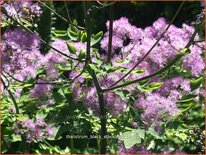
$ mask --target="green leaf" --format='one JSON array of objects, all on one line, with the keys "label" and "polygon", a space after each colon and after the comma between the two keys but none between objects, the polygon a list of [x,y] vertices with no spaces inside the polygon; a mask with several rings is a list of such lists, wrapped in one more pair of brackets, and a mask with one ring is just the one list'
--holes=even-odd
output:
[{"label": "green leaf", "polygon": [[188,138],[187,134],[186,134],[183,132],[176,132],[175,135],[176,136],[182,140],[184,141]]},{"label": "green leaf", "polygon": [[135,70],[131,72],[134,74],[140,74],[144,73],[144,69],[138,69],[140,70]]},{"label": "green leaf", "polygon": [[72,64],[71,63],[67,63],[65,64],[54,64],[55,68],[56,68],[62,71],[67,71],[72,69]]},{"label": "green leaf", "polygon": [[120,60],[115,63],[118,65],[120,65],[130,63],[131,60],[127,59],[122,59],[124,60]]},{"label": "green leaf", "polygon": [[109,64],[104,64],[102,67],[106,70],[108,71],[109,70],[115,67],[112,66],[112,63],[107,63]]},{"label": "green leaf", "polygon": [[84,51],[80,50],[79,57],[79,59],[81,59],[85,58],[86,54]]},{"label": "green leaf", "polygon": [[163,84],[164,83],[154,82],[152,83],[147,84],[149,85],[144,85],[142,86],[138,84],[137,87],[140,91],[145,92],[152,91],[160,88]]},{"label": "green leaf", "polygon": [[143,129],[137,129],[136,131],[138,134],[140,138],[144,139],[145,137],[145,130]]},{"label": "green leaf", "polygon": [[[181,103],[179,106],[183,107],[181,106],[185,107],[183,106],[186,104],[185,108],[186,106],[187,108],[187,104],[186,103],[190,103],[194,102],[194,99],[196,96],[197,95],[187,94],[183,96],[181,100],[177,101],[177,103]],[[184,103],[184,104],[183,105],[183,103]]]},{"label": "green leaf", "polygon": [[191,91],[192,91],[198,88],[199,86],[200,88],[200,84],[201,85],[203,81],[203,77],[200,77],[200,78],[193,80],[190,81]]},{"label": "green leaf", "polygon": [[11,142],[13,142],[22,141],[22,140],[20,135],[12,134],[11,137],[12,137]]},{"label": "green leaf", "polygon": [[142,86],[142,85],[146,85],[149,81],[149,79],[144,79],[146,80],[139,81],[138,84]]},{"label": "green leaf", "polygon": [[191,103],[193,100],[194,102],[194,98],[188,98],[190,99],[185,99],[177,101],[179,103],[189,103],[187,102]]},{"label": "green leaf", "polygon": [[86,42],[87,38],[87,34],[85,33],[84,32],[81,36],[81,42]]},{"label": "green leaf", "polygon": [[46,109],[41,109],[39,110],[38,110],[36,114],[36,118],[46,118],[48,114],[48,112],[46,112]]},{"label": "green leaf", "polygon": [[76,50],[77,51],[75,47],[68,42],[67,41],[67,46],[68,48],[70,53],[75,54],[76,54]]},{"label": "green leaf", "polygon": [[179,55],[183,55],[190,50],[187,48],[185,48],[181,50],[176,54]]},{"label": "green leaf", "polygon": [[153,140],[151,141],[150,142],[148,146],[148,150],[156,148],[155,147],[155,141]]},{"label": "green leaf", "polygon": [[51,32],[57,37],[63,37],[67,36],[67,31],[63,30],[55,30]]},{"label": "green leaf", "polygon": [[98,43],[101,39],[103,35],[103,32],[101,31],[95,35],[92,35],[91,38],[91,46],[92,46]]},{"label": "green leaf", "polygon": [[92,64],[89,64],[89,67],[95,71],[98,71],[99,69],[96,65]]},{"label": "green leaf", "polygon": [[79,37],[79,34],[78,33],[71,30],[71,28],[68,28],[67,33],[70,39],[74,41],[77,41]]},{"label": "green leaf", "polygon": [[124,141],[124,144],[127,150],[128,149],[132,147],[132,146],[136,144],[140,144],[141,142],[141,138],[138,134],[136,130],[132,130],[134,131],[130,131],[124,132],[121,136],[120,134],[119,139]]},{"label": "green leaf", "polygon": [[33,84],[22,84],[23,89],[24,88],[33,86]]},{"label": "green leaf", "polygon": [[148,133],[155,137],[157,139],[161,139],[161,138],[158,134],[154,129],[154,127],[150,127],[147,132]]},{"label": "green leaf", "polygon": [[120,67],[115,67],[108,69],[107,72],[108,73],[121,72],[122,72],[123,69]]},{"label": "green leaf", "polygon": [[140,144],[141,143],[141,139],[144,139],[145,137],[145,130],[143,129],[138,129],[134,130],[125,132],[121,135],[120,135],[119,139],[124,141],[124,144],[127,149],[132,147],[132,146],[136,144]]}]

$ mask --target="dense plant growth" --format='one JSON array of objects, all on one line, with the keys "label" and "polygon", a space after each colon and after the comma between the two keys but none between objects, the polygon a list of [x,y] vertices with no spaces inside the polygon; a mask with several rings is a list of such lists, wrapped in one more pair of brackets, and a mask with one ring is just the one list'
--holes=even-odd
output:
[{"label": "dense plant growth", "polygon": [[[85,22],[84,27],[78,25],[76,20],[71,21],[69,14],[67,19],[56,12],[52,2],[13,2],[9,1],[2,4],[2,41],[1,45],[2,51],[2,99],[1,109],[2,153],[57,153],[61,154],[78,153],[124,153],[129,154],[168,153],[204,153],[204,104],[203,71],[205,66],[204,61],[204,36],[200,35],[204,21],[204,11],[198,16],[198,20],[192,25],[183,23],[181,27],[177,27],[173,23],[184,6],[183,1],[170,21],[164,17],[160,17],[150,26],[143,28],[138,27],[130,23],[129,19],[125,17],[114,19],[115,2],[104,4],[100,2],[94,5],[89,2],[84,2]],[[110,14],[106,24],[107,32],[102,31],[93,34],[93,25],[92,20],[93,14],[96,10],[109,8]],[[69,24],[68,29],[60,30],[53,28],[56,17]],[[68,14],[70,12],[65,1],[65,7]]]}]

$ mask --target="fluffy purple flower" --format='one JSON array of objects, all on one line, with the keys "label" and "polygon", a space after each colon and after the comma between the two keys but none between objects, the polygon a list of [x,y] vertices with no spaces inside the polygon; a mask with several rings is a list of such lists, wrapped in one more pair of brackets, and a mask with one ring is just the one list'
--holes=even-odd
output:
[{"label": "fluffy purple flower", "polygon": [[[52,87],[50,84],[36,84],[32,90],[31,89],[30,97],[40,97],[49,95],[50,91],[51,93]],[[46,83],[46,81],[41,79],[39,79],[38,82],[41,83],[39,82],[43,83]]]},{"label": "fluffy purple flower", "polygon": [[[112,42],[113,40],[112,45],[112,51],[114,55],[115,50],[119,48],[122,48],[123,46],[123,40],[119,37],[114,35],[112,38]],[[108,49],[108,43],[109,37],[109,33],[105,33],[105,35],[103,39],[101,41],[101,48],[107,51]]]},{"label": "fluffy purple flower", "polygon": [[83,52],[84,51],[86,51],[86,45],[87,47],[86,43],[80,42],[76,42],[70,41],[69,44],[70,44],[76,48],[77,52],[78,55],[82,49]]},{"label": "fluffy purple flower", "polygon": [[31,13],[39,17],[41,14],[42,13],[40,5],[37,3],[33,3],[31,7],[30,6]]},{"label": "fluffy purple flower", "polygon": [[[134,41],[140,38],[141,34],[141,29],[138,29],[134,26],[130,24],[127,18],[123,17],[118,20],[115,20],[113,23],[113,31],[114,35],[118,36],[124,39],[125,35],[126,36],[130,39],[132,40],[130,41]],[[107,26],[108,31],[109,29],[109,22],[107,22],[106,24]]]},{"label": "fluffy purple flower", "polygon": [[[65,63],[67,60],[67,58],[56,51],[52,49],[51,49],[47,55],[46,54],[45,60],[46,62],[57,63]],[[51,46],[60,51],[63,53],[67,54],[69,53],[67,45],[65,41],[61,39],[55,39],[51,44]]]},{"label": "fluffy purple flower", "polygon": [[108,74],[102,78],[100,79],[100,83],[103,88],[106,88],[110,86],[115,82],[122,76],[124,75],[124,74],[120,72],[115,72],[117,73]]},{"label": "fluffy purple flower", "polygon": [[174,77],[170,79],[169,79],[165,81],[164,80],[163,86],[159,89],[155,91],[159,93],[163,95],[162,96],[168,97],[175,102],[180,99],[181,99],[183,95],[186,91],[188,94],[191,90],[190,86],[190,82],[189,79],[185,79],[181,77]]},{"label": "fluffy purple flower", "polygon": [[135,105],[136,107],[144,110],[144,111],[141,116],[143,120],[149,124],[150,125],[157,122],[161,120],[162,116],[165,115],[166,115],[168,119],[171,116],[175,116],[173,115],[177,114],[178,110],[176,103],[169,98],[164,97],[157,93],[150,93],[146,94],[146,97],[142,96],[140,96],[138,100],[137,100]]},{"label": "fluffy purple flower", "polygon": [[185,56],[184,55],[183,62],[183,68],[192,73],[192,75],[196,76],[197,77],[202,74],[203,70],[205,66],[204,60],[203,59],[201,55],[202,54],[201,49],[196,46],[194,47],[192,47],[191,53]]},{"label": "fluffy purple flower", "polygon": [[38,118],[35,123],[37,125],[35,126],[41,127],[45,127],[46,125],[46,123],[45,123],[43,118]]},{"label": "fluffy purple flower", "polygon": [[109,111],[111,111],[111,113],[115,116],[124,112],[125,112],[126,107],[126,103],[116,94],[112,92],[107,92],[109,93],[105,93],[104,97],[105,101],[105,104]]},{"label": "fluffy purple flower", "polygon": [[49,98],[51,98],[52,88],[54,87],[50,84],[47,84],[47,81],[42,79],[38,79],[38,84],[35,84],[35,85],[31,91],[30,92],[30,97],[34,98],[36,102],[37,107],[47,106],[51,106],[52,103],[53,105],[53,101]]},{"label": "fluffy purple flower", "polygon": [[[57,80],[59,77],[58,69],[54,66],[57,64],[59,64],[63,65],[67,63],[68,63],[69,58],[68,58],[54,50],[55,49],[51,49],[47,55],[46,53],[46,55],[42,61],[42,65],[43,63],[46,69],[47,79],[53,80]],[[81,42],[68,42],[77,49],[77,52],[74,54],[70,53],[68,49],[67,42],[61,39],[55,39],[51,44],[51,46],[65,54],[72,57],[76,57],[77,58],[81,50],[84,51],[86,51],[86,44]],[[78,65],[76,66],[81,68],[81,65]],[[76,61],[75,63],[77,63]],[[74,70],[73,72],[75,72]]]},{"label": "fluffy purple flower", "polygon": [[155,28],[154,26],[149,26],[144,29],[144,33],[147,37],[152,38],[156,38],[158,33]]},{"label": "fluffy purple flower", "polygon": [[[124,53],[122,54],[126,53],[120,50],[123,48],[128,47],[126,46],[136,43],[136,45],[139,39],[140,39],[142,34],[142,30],[137,28],[129,23],[128,19],[124,17],[123,17],[118,20],[115,20],[113,23],[113,28],[112,45],[112,52],[113,56],[117,55],[119,53]],[[110,33],[106,32],[103,39],[102,40],[100,44],[101,44],[101,48],[107,53],[108,49],[108,46],[109,34]],[[107,22],[107,28],[109,31],[109,22]],[[120,51],[118,51],[119,49]],[[125,51],[127,52],[129,51]]]},{"label": "fluffy purple flower", "polygon": [[[65,41],[61,39],[55,39],[51,44],[51,46],[60,51],[63,53],[64,53],[73,57],[75,57],[80,53],[81,49],[82,51],[86,51],[86,43],[78,42],[67,42],[76,48],[77,49],[77,53],[73,54],[69,52],[68,47],[66,41]],[[49,62],[54,63],[66,63],[68,59],[68,58],[59,53],[53,49],[52,48],[46,56],[44,62],[47,63]]]},{"label": "fluffy purple flower", "polygon": [[41,15],[42,11],[40,6],[39,3],[30,1],[25,2],[21,2],[20,1],[16,2],[8,2],[3,4],[2,6],[6,11],[9,15],[15,18],[21,18],[29,20],[31,20],[31,18],[35,17],[39,17]]},{"label": "fluffy purple flower", "polygon": [[[119,68],[119,70],[100,77],[99,81],[102,88],[106,88],[110,86],[124,75],[126,71],[130,70],[151,48],[168,25],[168,22],[163,17],[154,22],[152,26],[147,27],[144,29],[137,28],[136,26],[130,24],[127,18],[123,17],[118,20],[115,20],[113,24],[112,59],[111,61],[114,68]],[[170,117],[175,115],[179,112],[176,103],[186,93],[190,93],[190,80],[182,77],[173,77],[164,81],[159,77],[157,76],[150,79],[150,82],[164,82],[162,87],[149,93],[144,93],[139,96],[135,104],[136,107],[143,110],[143,112],[141,116],[147,125],[155,124],[155,130],[159,132],[161,131],[161,127],[159,123],[166,117]],[[183,49],[188,42],[195,29],[189,25],[183,24],[181,28],[172,25],[164,35],[156,46],[146,58],[146,59],[139,64],[135,69],[136,70],[132,72],[124,79],[127,81],[137,79],[155,72],[166,65],[169,62],[175,58],[178,52]],[[73,99],[75,102],[79,101],[83,101],[84,105],[97,113],[99,112],[99,106],[97,93],[93,83],[88,87],[84,82],[84,78],[82,75],[72,87],[73,91]],[[200,76],[204,67],[202,55],[202,50],[196,46],[190,46],[191,54],[186,54],[183,59],[183,63],[182,67],[195,76]],[[123,113],[125,110],[125,106],[127,101],[123,101],[118,95],[113,92],[104,93],[105,104],[108,109],[114,116],[119,113]],[[100,54],[105,60],[107,59],[109,31],[107,31],[104,36],[100,43],[102,50]],[[131,93],[139,93],[136,89],[136,84],[123,88],[127,90]],[[71,71],[68,78],[72,78],[77,75],[77,71]],[[79,44],[70,42],[78,49],[80,49]],[[109,29],[109,22],[107,22],[107,30]],[[198,40],[199,36],[197,35],[194,40]],[[143,72],[137,73],[138,69]],[[78,66],[77,69],[82,68]],[[203,45],[203,43],[197,43]]]},{"label": "fluffy purple flower", "polygon": [[[148,26],[143,30],[134,26],[130,24],[127,18],[123,17],[119,19],[114,21],[113,26],[112,60],[113,63],[122,59],[123,60],[129,57],[130,61],[135,60],[134,64],[147,53],[157,40],[163,32],[168,25],[166,20],[162,17],[155,21],[152,26]],[[194,27],[190,26],[184,23],[180,29],[172,24],[168,30],[159,42],[148,56],[147,59],[152,65],[150,66],[156,66],[156,69],[162,68],[171,60],[177,55],[178,51],[182,50],[186,45],[189,41],[194,31]],[[183,62],[183,66],[187,71],[191,71],[194,76],[198,76],[201,75],[204,68],[204,63],[203,59],[201,55],[203,51],[199,48],[198,50],[197,46],[192,46],[194,47],[190,47],[191,53],[188,55],[184,56]],[[106,32],[101,42],[101,47],[107,54],[108,48],[108,43],[109,37],[108,32]],[[195,40],[199,40],[199,35],[195,35]],[[102,55],[106,61],[107,55]],[[109,22],[106,23],[108,29]],[[202,44],[201,42],[197,44]],[[125,45],[125,41],[127,42]]]},{"label": "fluffy purple flower", "polygon": [[23,50],[32,50],[39,49],[39,45],[40,41],[37,37],[38,36],[25,32],[22,30],[18,28],[15,28],[15,29],[7,31],[3,36],[3,41],[5,48],[3,49],[12,50],[16,50],[17,52],[21,52]]},{"label": "fluffy purple flower", "polygon": [[88,93],[88,87],[85,85],[84,85],[77,80],[75,80],[71,85],[71,87],[73,91],[72,92],[72,96],[74,103],[77,103],[78,101],[82,101],[86,93],[87,91]]},{"label": "fluffy purple flower", "polygon": [[50,106],[54,104],[54,101],[51,99],[49,99],[48,102],[48,106]]},{"label": "fluffy purple flower", "polygon": [[[126,108],[126,104],[117,94],[108,92],[109,93],[105,93],[104,98],[105,105],[108,110],[115,116],[119,114],[124,112]],[[86,106],[87,107],[91,108],[94,112],[99,113],[99,102],[97,93],[95,88],[93,87],[88,89],[84,97],[83,101]]]},{"label": "fluffy purple flower", "polygon": [[183,154],[187,154],[187,153],[179,151],[173,152],[175,151],[171,152],[173,151],[165,151],[161,153],[164,154],[177,154],[182,155]]},{"label": "fluffy purple flower", "polygon": [[83,101],[86,106],[86,107],[90,108],[94,111],[98,113],[99,111],[98,96],[95,88],[93,87],[91,88],[89,88],[85,95],[85,96]]},{"label": "fluffy purple flower", "polygon": [[27,128],[31,130],[34,130],[35,128],[35,124],[33,120],[28,119],[27,121],[26,119],[23,125],[23,127]]},{"label": "fluffy purple flower", "polygon": [[53,136],[54,132],[54,130],[51,126],[47,126],[46,129],[47,134],[49,137]]},{"label": "fluffy purple flower", "polygon": [[43,134],[41,131],[41,129],[37,128],[35,128],[34,135],[36,139],[43,139],[44,132]]},{"label": "fluffy purple flower", "polygon": [[30,119],[18,121],[14,124],[14,130],[16,134],[19,134],[25,136],[27,141],[25,142],[30,143],[36,141],[42,140],[49,137],[53,136],[54,132],[53,133],[53,128],[44,121],[44,119],[40,118],[35,121]]},{"label": "fluffy purple flower", "polygon": [[163,31],[166,27],[167,26],[167,22],[165,18],[161,17],[159,19],[153,23],[154,28],[159,31]]},{"label": "fluffy purple flower", "polygon": [[72,79],[76,78],[77,81],[81,83],[83,83],[85,78],[84,77],[83,75],[80,75],[80,73],[76,71],[72,70],[74,71],[70,71],[69,74],[69,78]]},{"label": "fluffy purple flower", "polygon": [[10,30],[3,34],[2,41],[4,45],[3,54],[2,52],[3,58],[3,62],[2,66],[4,70],[5,71],[9,73],[14,75],[17,79],[22,80],[23,80],[28,77],[35,77],[35,72],[41,65],[41,60],[43,56],[40,52],[39,49],[39,44],[40,42],[36,35],[31,34],[23,31],[21,29],[15,28],[17,29]]}]

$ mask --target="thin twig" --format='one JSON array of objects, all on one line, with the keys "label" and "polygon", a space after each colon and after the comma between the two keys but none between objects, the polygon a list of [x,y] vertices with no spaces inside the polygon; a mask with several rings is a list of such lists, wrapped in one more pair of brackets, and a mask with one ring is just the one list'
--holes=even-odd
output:
[{"label": "thin twig", "polygon": [[9,95],[11,98],[13,102],[16,112],[16,114],[19,114],[19,110],[18,105],[11,91],[12,90],[9,90],[5,83],[3,79],[1,78],[2,83],[4,87],[4,89],[6,89],[9,94]]},{"label": "thin twig", "polygon": [[206,41],[203,39],[201,40],[194,40],[193,42],[197,43]]},{"label": "thin twig", "polygon": [[199,45],[197,44],[199,43],[193,42],[194,44],[195,45],[203,50],[205,50],[206,48]]},{"label": "thin twig", "polygon": [[69,11],[67,5],[66,0],[64,0],[64,4],[66,9],[67,16],[69,21],[72,23],[69,13]]},{"label": "thin twig", "polygon": [[104,8],[112,5],[116,3],[116,1],[114,2],[112,2],[108,4],[104,4],[102,3],[98,0],[97,1],[97,3],[103,7],[100,8]]},{"label": "thin twig", "polygon": [[18,79],[11,75],[11,74],[4,71],[3,70],[4,73],[2,73],[3,76],[5,72],[10,78],[17,82],[24,84],[44,84],[59,85],[65,84],[69,82],[71,81],[60,81],[46,82],[36,82],[38,81],[32,82],[26,82]]}]

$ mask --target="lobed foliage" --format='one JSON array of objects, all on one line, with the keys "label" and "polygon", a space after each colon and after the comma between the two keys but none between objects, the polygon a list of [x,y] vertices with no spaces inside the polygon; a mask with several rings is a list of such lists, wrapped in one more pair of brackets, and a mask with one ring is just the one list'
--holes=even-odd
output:
[{"label": "lobed foliage", "polygon": [[[191,25],[183,23],[181,27],[177,27],[163,17],[158,18],[151,26],[141,28],[131,24],[128,18],[124,17],[114,20],[112,30],[110,29],[111,19],[106,24],[107,32],[91,33],[92,27],[89,15],[96,11],[94,6],[89,6],[89,2],[85,3],[85,29],[79,26],[76,20],[72,21],[65,20],[70,23],[67,29],[59,30],[52,27],[56,13],[51,2],[13,2],[7,1],[2,6],[3,15],[1,24],[2,30],[2,75],[1,79],[3,86],[1,111],[2,117],[1,123],[2,135],[2,153],[35,153],[39,154],[54,153],[62,154],[75,153],[105,153],[138,154],[161,153],[167,154],[172,153],[204,153],[204,82],[203,71],[205,66],[203,57],[205,44],[198,32],[202,30],[203,14],[200,18],[202,22]],[[109,43],[109,39],[113,39],[110,47]],[[103,7],[110,7],[113,3]],[[43,23],[48,20],[48,24]]]}]

